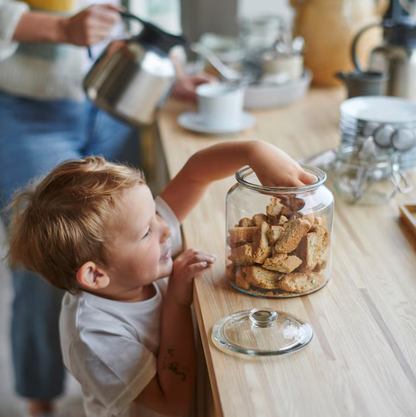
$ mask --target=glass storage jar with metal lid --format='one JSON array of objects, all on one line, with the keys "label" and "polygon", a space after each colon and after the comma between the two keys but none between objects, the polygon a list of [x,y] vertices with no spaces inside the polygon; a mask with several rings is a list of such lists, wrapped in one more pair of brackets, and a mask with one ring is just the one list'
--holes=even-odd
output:
[{"label": "glass storage jar with metal lid", "polygon": [[262,185],[251,168],[247,166],[240,169],[236,174],[237,183],[228,191],[226,202],[227,239],[226,252],[226,275],[231,285],[242,292],[257,296],[279,298],[290,298],[312,293],[325,286],[330,277],[332,232],[334,201],[332,193],[325,187],[326,174],[321,169],[302,164],[303,169],[315,176],[317,180],[314,184],[296,187],[267,187]]},{"label": "glass storage jar with metal lid", "polygon": [[367,205],[376,204],[382,204],[388,202],[397,192],[406,193],[412,190],[412,185],[409,181],[406,175],[400,168],[399,154],[393,151],[379,152],[373,152],[374,146],[367,146],[372,144],[372,137],[360,144],[352,144],[344,143],[340,145],[334,169],[334,183],[335,191],[339,194],[342,199],[350,203]]}]

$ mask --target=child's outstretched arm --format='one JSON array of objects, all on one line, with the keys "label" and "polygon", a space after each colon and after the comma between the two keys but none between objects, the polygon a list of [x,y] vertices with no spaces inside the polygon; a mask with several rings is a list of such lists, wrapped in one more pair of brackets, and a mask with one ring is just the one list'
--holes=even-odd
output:
[{"label": "child's outstretched arm", "polygon": [[302,169],[300,165],[280,149],[268,143],[259,141],[248,141],[244,142],[226,142],[203,149],[192,156],[177,175],[162,192],[161,197],[170,205],[180,223],[201,199],[210,183],[231,176],[242,166],[249,165],[256,173],[262,184],[268,186],[300,186],[313,183],[316,179]]}]

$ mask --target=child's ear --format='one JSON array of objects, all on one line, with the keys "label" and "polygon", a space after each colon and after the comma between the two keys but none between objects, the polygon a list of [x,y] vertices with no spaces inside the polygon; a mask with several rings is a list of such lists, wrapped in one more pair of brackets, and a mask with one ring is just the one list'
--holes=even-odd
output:
[{"label": "child's ear", "polygon": [[105,288],[109,285],[110,279],[106,272],[101,269],[93,262],[89,261],[82,265],[78,271],[76,275],[77,280],[81,285],[90,289],[97,290]]}]

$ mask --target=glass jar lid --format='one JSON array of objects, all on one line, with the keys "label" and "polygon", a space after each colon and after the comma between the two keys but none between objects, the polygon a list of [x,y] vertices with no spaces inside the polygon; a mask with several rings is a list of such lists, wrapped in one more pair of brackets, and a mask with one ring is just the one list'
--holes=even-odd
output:
[{"label": "glass jar lid", "polygon": [[306,346],[311,340],[313,336],[313,331],[311,326],[297,318],[286,313],[267,308],[256,308],[251,310],[247,310],[231,314],[222,318],[215,323],[212,332],[212,338],[216,346],[221,350],[230,351],[244,354],[260,356],[279,355],[296,351]]}]

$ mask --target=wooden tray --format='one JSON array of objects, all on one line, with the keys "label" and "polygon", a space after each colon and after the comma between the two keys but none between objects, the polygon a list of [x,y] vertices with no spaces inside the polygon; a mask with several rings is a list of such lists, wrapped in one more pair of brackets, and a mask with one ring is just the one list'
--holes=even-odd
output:
[{"label": "wooden tray", "polygon": [[416,236],[416,204],[411,204],[407,205],[400,205],[399,208],[400,212],[400,216],[415,236]]}]

